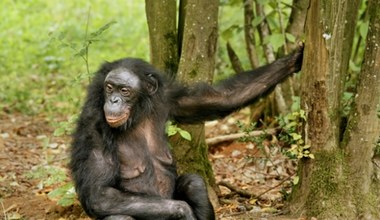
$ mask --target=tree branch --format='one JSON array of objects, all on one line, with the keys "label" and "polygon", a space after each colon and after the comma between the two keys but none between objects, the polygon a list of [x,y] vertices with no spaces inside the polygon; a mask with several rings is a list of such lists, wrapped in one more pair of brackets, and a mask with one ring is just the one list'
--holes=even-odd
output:
[{"label": "tree branch", "polygon": [[247,51],[249,60],[252,68],[254,69],[258,67],[260,65],[255,46],[255,43],[254,28],[252,24],[252,21],[254,17],[253,10],[253,0],[243,0],[244,8],[244,30],[246,46]]},{"label": "tree branch", "polygon": [[218,185],[227,187],[229,189],[234,192],[238,193],[240,196],[248,198],[259,198],[254,194],[249,192],[241,189],[229,183],[224,181],[221,181],[217,183]]},{"label": "tree branch", "polygon": [[280,128],[272,128],[274,129],[269,129],[262,131],[254,131],[247,133],[244,132],[218,136],[217,137],[209,138],[206,139],[206,143],[209,145],[214,145],[223,142],[228,141],[232,141],[243,137],[250,136],[248,137],[258,136],[266,134],[275,135],[279,129]]},{"label": "tree branch", "polygon": [[230,60],[232,67],[236,73],[240,73],[244,71],[244,70],[241,63],[239,58],[236,53],[228,41],[227,44],[226,44],[228,56]]}]

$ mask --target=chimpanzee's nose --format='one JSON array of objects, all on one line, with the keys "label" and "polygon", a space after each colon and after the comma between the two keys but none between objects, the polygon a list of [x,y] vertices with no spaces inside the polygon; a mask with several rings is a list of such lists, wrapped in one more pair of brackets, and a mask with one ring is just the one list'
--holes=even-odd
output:
[{"label": "chimpanzee's nose", "polygon": [[116,96],[117,97],[112,97],[110,100],[110,101],[112,104],[116,104],[121,102],[121,98]]}]

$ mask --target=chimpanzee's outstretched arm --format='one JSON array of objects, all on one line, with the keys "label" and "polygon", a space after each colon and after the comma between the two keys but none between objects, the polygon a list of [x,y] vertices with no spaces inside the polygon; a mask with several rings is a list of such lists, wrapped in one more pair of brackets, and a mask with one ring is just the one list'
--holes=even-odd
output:
[{"label": "chimpanzee's outstretched arm", "polygon": [[225,80],[216,86],[212,86],[205,84],[198,84],[192,87],[185,88],[181,91],[182,95],[178,95],[174,98],[175,102],[171,111],[171,115],[173,119],[179,122],[190,123],[194,123],[223,117],[240,108],[248,105],[252,103],[262,96],[273,90],[277,84],[281,82],[291,74],[300,70],[302,65],[303,51],[303,45],[300,45],[296,52],[279,59],[272,63],[254,70],[249,71],[237,74],[232,77]]}]

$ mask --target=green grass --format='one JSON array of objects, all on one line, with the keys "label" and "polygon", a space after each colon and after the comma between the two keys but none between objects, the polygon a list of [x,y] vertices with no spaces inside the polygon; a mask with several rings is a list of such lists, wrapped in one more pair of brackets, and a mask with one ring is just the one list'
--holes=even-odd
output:
[{"label": "green grass", "polygon": [[1,0],[0,6],[0,108],[12,113],[19,112],[26,114],[35,114],[46,113],[50,115],[61,114],[73,114],[77,111],[85,93],[84,87],[88,83],[88,79],[75,80],[86,72],[86,64],[79,56],[73,56],[76,52],[68,47],[64,47],[55,37],[62,36],[64,42],[75,45],[78,50],[85,39],[87,22],[89,33],[94,32],[104,25],[112,21],[117,22],[100,36],[101,40],[91,44],[89,51],[89,62],[90,72],[95,72],[101,63],[125,57],[138,57],[149,60],[148,33],[145,14],[144,1],[135,1],[115,0],[111,1],[101,0],[95,0],[89,1],[85,0],[67,1],[53,0],[49,1],[39,0],[16,1],[12,0]]}]

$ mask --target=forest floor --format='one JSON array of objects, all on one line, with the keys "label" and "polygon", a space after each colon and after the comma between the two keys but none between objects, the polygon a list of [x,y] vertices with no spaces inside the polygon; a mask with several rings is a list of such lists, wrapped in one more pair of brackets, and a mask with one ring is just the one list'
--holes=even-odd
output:
[{"label": "forest floor", "polygon": [[[53,137],[54,129],[46,116],[27,116],[19,114],[11,114],[0,113],[0,219],[14,220],[21,219],[89,219],[83,211],[78,203],[65,207],[60,206],[46,195],[65,181],[69,181],[67,169],[68,153],[71,138],[67,136]],[[220,189],[219,196],[220,206],[216,208],[218,219],[302,219],[304,218],[287,218],[283,211],[284,203],[284,195],[290,192],[292,179],[295,174],[296,164],[281,153],[281,147],[276,145],[276,138],[265,139],[260,147],[248,142],[231,141],[224,141],[210,146],[209,158],[213,166],[215,177]],[[206,126],[206,137],[208,138],[235,133],[239,131],[236,125],[236,120],[244,120],[244,114],[240,113],[220,121],[208,122]],[[56,173],[63,170],[63,175]]]}]

